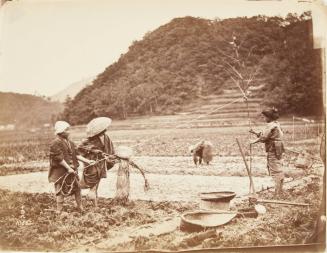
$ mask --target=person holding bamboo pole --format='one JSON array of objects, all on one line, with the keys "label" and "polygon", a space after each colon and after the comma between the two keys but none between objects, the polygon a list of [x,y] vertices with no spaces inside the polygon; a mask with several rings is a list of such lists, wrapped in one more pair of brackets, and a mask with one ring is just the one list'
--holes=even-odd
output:
[{"label": "person holding bamboo pole", "polygon": [[274,181],[275,185],[275,197],[278,198],[282,196],[283,192],[283,187],[284,175],[282,167],[282,155],[285,151],[282,139],[283,135],[280,125],[278,121],[279,115],[277,108],[271,108],[266,110],[263,110],[261,114],[264,118],[267,124],[265,128],[262,132],[258,133],[254,132],[251,128],[250,132],[256,135],[257,139],[251,142],[251,144],[261,142],[265,144],[265,150],[267,153],[267,165],[269,173],[272,177]]}]

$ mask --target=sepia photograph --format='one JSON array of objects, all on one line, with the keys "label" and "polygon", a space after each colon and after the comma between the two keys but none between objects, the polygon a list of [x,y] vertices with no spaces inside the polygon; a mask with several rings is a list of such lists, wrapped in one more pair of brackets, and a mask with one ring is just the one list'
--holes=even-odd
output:
[{"label": "sepia photograph", "polygon": [[57,0],[0,0],[0,252],[275,252],[326,252],[326,92],[327,0]]}]

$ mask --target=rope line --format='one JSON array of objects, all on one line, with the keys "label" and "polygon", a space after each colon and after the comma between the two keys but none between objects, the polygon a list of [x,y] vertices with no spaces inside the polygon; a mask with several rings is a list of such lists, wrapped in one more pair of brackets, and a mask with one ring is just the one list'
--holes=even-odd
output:
[{"label": "rope line", "polygon": [[[54,184],[58,183],[61,179],[63,179],[59,190],[56,193],[56,194],[60,193],[64,196],[70,196],[74,188],[74,184],[77,183],[78,185],[77,176],[75,173],[66,173],[58,179],[56,181]],[[71,183],[67,183],[68,176],[71,176],[69,175],[73,175],[73,179]]]}]

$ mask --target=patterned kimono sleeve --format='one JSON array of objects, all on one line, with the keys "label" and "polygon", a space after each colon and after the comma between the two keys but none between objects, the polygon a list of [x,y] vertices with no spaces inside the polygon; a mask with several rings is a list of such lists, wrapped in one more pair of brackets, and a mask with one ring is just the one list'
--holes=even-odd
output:
[{"label": "patterned kimono sleeve", "polygon": [[62,143],[60,141],[56,140],[57,141],[54,141],[50,147],[50,160],[54,162],[59,163],[63,160],[64,160],[64,157]]},{"label": "patterned kimono sleeve", "polygon": [[78,154],[83,156],[86,157],[89,151],[88,150],[87,144],[88,144],[87,140],[84,140],[81,142],[82,143],[78,145],[76,151],[77,149]]},{"label": "patterned kimono sleeve", "polygon": [[101,156],[102,151],[97,148],[96,145],[93,144],[92,141],[88,140],[84,140],[78,147],[79,154],[80,154],[84,157],[88,158],[89,159],[98,159],[102,158],[102,154]]},{"label": "patterned kimono sleeve", "polygon": [[261,133],[260,138],[259,136],[259,141],[264,142],[265,142],[270,139],[270,138],[272,134],[272,130],[275,128],[270,125],[268,125]]}]

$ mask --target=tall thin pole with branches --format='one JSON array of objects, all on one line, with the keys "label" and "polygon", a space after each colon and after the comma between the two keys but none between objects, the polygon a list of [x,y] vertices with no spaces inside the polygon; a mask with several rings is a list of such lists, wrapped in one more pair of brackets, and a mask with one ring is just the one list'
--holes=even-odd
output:
[{"label": "tall thin pole with branches", "polygon": [[[232,41],[228,42],[232,49],[232,53],[228,54],[219,49],[218,50],[223,57],[224,66],[223,67],[224,71],[228,74],[230,78],[236,85],[239,89],[243,97],[246,104],[248,123],[249,131],[252,128],[250,114],[248,96],[250,95],[249,88],[254,80],[261,66],[259,61],[254,68],[250,73],[248,72],[247,61],[252,55],[255,48],[255,46],[252,46],[245,55],[243,59],[241,56],[240,49],[244,41],[240,42],[234,33],[232,36]],[[249,158],[250,161],[249,170],[251,174],[252,168],[252,145],[250,145],[249,150]]]}]

